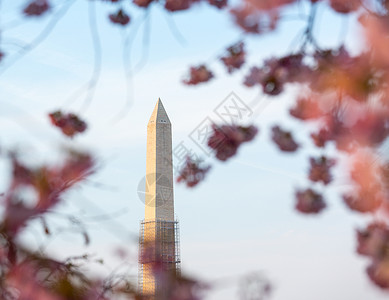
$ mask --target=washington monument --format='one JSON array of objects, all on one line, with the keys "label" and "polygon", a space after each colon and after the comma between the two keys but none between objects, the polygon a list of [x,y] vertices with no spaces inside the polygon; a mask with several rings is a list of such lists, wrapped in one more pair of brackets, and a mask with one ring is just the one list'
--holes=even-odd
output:
[{"label": "washington monument", "polygon": [[176,275],[179,271],[179,242],[178,223],[174,217],[174,201],[173,178],[172,151],[172,136],[171,123],[160,99],[158,99],[147,126],[147,144],[145,200],[145,218],[141,223],[139,249],[139,287],[142,294],[150,299],[154,299],[159,300],[168,298],[169,288],[169,278]]}]

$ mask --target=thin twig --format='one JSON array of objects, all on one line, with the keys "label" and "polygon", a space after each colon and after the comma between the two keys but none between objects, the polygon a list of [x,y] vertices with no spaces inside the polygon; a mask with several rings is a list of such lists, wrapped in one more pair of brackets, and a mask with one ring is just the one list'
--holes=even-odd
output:
[{"label": "thin twig", "polygon": [[311,8],[308,21],[307,26],[304,33],[305,35],[305,39],[301,47],[301,52],[303,52],[307,45],[308,44],[310,44],[319,49],[319,48],[313,36],[313,31],[317,8],[318,3],[315,3],[311,5]]},{"label": "thin twig", "polygon": [[8,69],[13,65],[25,55],[41,44],[50,34],[54,29],[60,20],[65,16],[67,12],[70,8],[75,2],[75,0],[69,0],[67,4],[65,4],[54,14],[49,22],[39,35],[30,43],[21,49],[14,55],[14,59],[8,60],[8,64],[0,65],[0,77]]},{"label": "thin twig", "polygon": [[2,36],[2,31],[3,33],[2,24],[2,20],[1,16],[2,8],[3,3],[2,0],[0,0],[0,44],[1,46]]},{"label": "thin twig", "polygon": [[149,48],[151,32],[151,23],[150,10],[147,10],[146,14],[145,15],[145,23],[143,36],[142,45],[142,54],[140,59],[136,65],[134,67],[134,72],[136,73],[140,71],[146,64],[148,59],[149,53]]},{"label": "thin twig", "polygon": [[111,123],[115,123],[122,119],[126,115],[133,104],[134,92],[133,76],[134,72],[131,65],[131,58],[133,42],[135,41],[136,36],[139,31],[141,26],[145,21],[146,17],[140,19],[140,21],[134,24],[130,29],[128,34],[125,38],[123,42],[123,49],[122,53],[123,69],[125,76],[126,81],[125,92],[125,98],[126,102],[124,106],[117,115],[112,118]]},{"label": "thin twig", "polygon": [[[24,118],[20,120],[18,120],[15,118],[9,118],[9,120],[13,122],[19,126],[29,134],[27,135],[34,137],[39,143],[44,144],[44,142],[42,139],[42,135],[37,132],[37,130],[31,126],[31,123],[36,124],[40,124],[40,122],[38,118],[26,110],[13,103],[10,101],[4,101],[1,105],[6,105],[10,107],[16,111],[24,116]],[[30,124],[28,123],[30,120]]]},{"label": "thin twig", "polygon": [[171,32],[175,38],[182,46],[186,46],[188,43],[184,36],[179,30],[175,22],[174,21],[173,15],[169,13],[165,10],[163,10],[165,18]]},{"label": "thin twig", "polygon": [[16,39],[17,38],[8,38],[6,39],[2,39],[2,45],[12,45],[19,48],[23,48],[27,46],[27,42],[26,44],[24,41]]},{"label": "thin twig", "polygon": [[[370,14],[371,14],[375,16],[379,17],[382,16],[377,13],[373,11],[369,8],[366,5],[363,0],[360,0],[360,3],[362,7],[363,8]],[[376,1],[374,2],[379,2],[377,1]]]},{"label": "thin twig", "polygon": [[92,100],[95,93],[97,83],[100,77],[101,72],[102,56],[102,52],[100,38],[98,29],[98,25],[96,19],[96,7],[95,2],[89,0],[88,8],[89,8],[88,12],[89,18],[89,24],[92,40],[94,51],[94,66],[91,78],[90,78],[87,89],[87,94],[82,107],[81,111],[85,112],[85,111],[89,106]]}]

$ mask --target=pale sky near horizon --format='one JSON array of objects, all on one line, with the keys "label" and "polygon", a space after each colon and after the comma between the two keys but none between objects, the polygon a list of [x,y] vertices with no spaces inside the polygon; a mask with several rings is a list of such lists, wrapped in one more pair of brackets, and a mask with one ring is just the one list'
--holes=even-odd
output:
[{"label": "pale sky near horizon", "polygon": [[[293,208],[295,187],[306,187],[307,156],[318,151],[308,148],[291,155],[281,154],[270,141],[269,128],[278,121],[296,130],[299,142],[308,143],[298,132],[308,130],[288,118],[287,109],[296,90],[289,87],[282,97],[272,99],[261,94],[258,89],[248,89],[241,84],[243,76],[250,66],[268,57],[296,50],[296,35],[301,32],[303,22],[290,18],[273,34],[249,40],[248,46],[251,54],[244,69],[229,77],[216,57],[228,46],[237,41],[241,34],[229,17],[202,3],[188,12],[169,15],[156,6],[150,10],[149,31],[143,20],[142,10],[126,5],[133,18],[127,30],[122,30],[109,22],[106,15],[115,8],[107,3],[95,2],[102,55],[101,74],[92,102],[85,108],[85,93],[78,94],[77,90],[89,81],[94,65],[94,49],[88,26],[88,1],[76,1],[47,38],[37,47],[22,57],[6,70],[1,68],[12,62],[20,40],[31,41],[50,20],[50,16],[9,28],[3,32],[0,46],[8,56],[0,66],[0,111],[0,147],[20,149],[24,157],[34,162],[56,159],[53,149],[69,145],[90,150],[98,157],[100,167],[89,183],[69,193],[66,202],[57,210],[84,218],[91,237],[91,245],[84,247],[81,235],[65,234],[50,241],[46,249],[57,257],[88,252],[104,258],[112,269],[118,262],[111,257],[116,246],[130,249],[130,273],[136,275],[136,237],[145,208],[137,195],[137,187],[145,172],[146,161],[146,125],[159,96],[172,122],[174,147],[182,141],[197,153],[202,153],[190,140],[189,135],[206,118],[216,119],[215,109],[232,91],[253,108],[254,115],[251,119],[261,130],[254,142],[242,146],[237,156],[225,163],[215,162],[211,157],[203,157],[214,166],[205,181],[192,190],[175,184],[175,210],[180,224],[182,268],[184,273],[212,282],[222,278],[220,287],[206,295],[206,299],[238,299],[239,278],[251,272],[263,272],[274,285],[273,300],[345,300],[387,299],[387,295],[371,284],[364,271],[368,261],[355,254],[355,228],[364,225],[369,218],[348,212],[337,193],[346,183],[340,180],[326,194],[328,209],[316,217],[300,215]],[[345,33],[339,28],[350,24],[346,44],[351,52],[357,52],[363,43],[355,37],[354,19],[347,21],[331,13],[323,5],[315,31],[324,47],[338,45]],[[87,120],[90,127],[84,135],[67,142],[55,128],[50,126],[46,114],[57,108],[77,112]],[[189,67],[206,61],[215,72],[216,78],[206,84],[195,87],[183,86],[181,82]],[[12,25],[25,1],[2,2],[0,24]],[[128,81],[123,66],[123,43],[128,35],[133,38],[133,46],[128,48],[131,67],[137,67]],[[1,159],[0,186],[4,190],[8,181],[6,160]],[[35,238],[31,232],[24,235],[25,243],[35,248],[44,237]],[[54,228],[67,223],[52,217],[48,221]],[[294,6],[285,13],[295,17],[300,10]],[[105,213],[113,214],[113,219],[92,218]],[[224,278],[233,278],[232,283],[222,284]],[[127,106],[127,85],[131,104]]]}]

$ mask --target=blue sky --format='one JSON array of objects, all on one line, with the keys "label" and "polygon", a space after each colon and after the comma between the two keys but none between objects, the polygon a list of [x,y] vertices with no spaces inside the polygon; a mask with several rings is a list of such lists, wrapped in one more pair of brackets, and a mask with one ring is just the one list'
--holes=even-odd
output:
[{"label": "blue sky", "polygon": [[[176,183],[175,190],[176,214],[180,222],[182,267],[184,272],[199,278],[214,280],[232,277],[235,284],[210,293],[207,299],[236,299],[240,276],[253,271],[263,271],[275,285],[274,300],[320,299],[384,299],[385,295],[371,285],[364,272],[367,261],[355,255],[354,229],[368,219],[347,212],[336,192],[345,184],[341,181],[326,193],[329,207],[321,216],[315,218],[300,215],[292,209],[294,188],[306,186],[307,154],[317,152],[309,148],[292,155],[282,155],[270,142],[269,127],[277,122],[290,126],[300,132],[308,130],[288,119],[287,109],[296,91],[290,87],[282,97],[271,99],[261,94],[259,90],[246,88],[241,84],[242,76],[249,66],[273,55],[283,54],[297,49],[293,42],[305,23],[299,20],[285,21],[274,34],[249,39],[247,46],[251,54],[243,71],[228,77],[217,59],[223,49],[236,41],[241,35],[229,16],[201,3],[190,12],[168,14],[156,5],[149,13],[149,31],[142,22],[145,12],[130,5],[126,6],[133,19],[126,30],[108,23],[107,13],[115,10],[114,6],[96,1],[95,8],[102,54],[101,73],[91,105],[85,106],[85,90],[77,91],[88,82],[94,67],[94,49],[88,25],[88,1],[76,1],[47,38],[37,47],[22,57],[12,55],[18,48],[13,43],[15,39],[27,42],[33,40],[50,20],[50,16],[37,20],[26,21],[2,32],[2,46],[7,55],[2,68],[17,58],[16,62],[6,70],[0,69],[1,108],[0,113],[1,143],[3,147],[20,149],[25,159],[35,162],[57,159],[54,149],[69,145],[92,151],[100,160],[100,171],[83,187],[70,192],[65,203],[57,210],[85,218],[103,214],[122,212],[112,220],[87,221],[92,244],[85,248],[79,234],[64,234],[48,243],[48,251],[59,257],[82,252],[94,253],[107,261],[109,270],[119,263],[112,256],[114,247],[124,247],[130,250],[129,273],[136,275],[136,237],[145,208],[137,195],[137,184],[145,174],[146,156],[146,126],[157,99],[161,97],[173,126],[173,146],[183,141],[199,152],[187,137],[205,117],[215,117],[213,110],[233,90],[245,103],[253,103],[254,115],[253,122],[260,127],[260,133],[254,142],[243,146],[236,157],[225,163],[219,163],[204,157],[214,165],[205,182],[190,190]],[[346,20],[331,13],[322,5],[316,30],[323,47],[338,45],[343,36],[341,28],[348,24],[347,47],[356,53],[363,43],[356,38],[355,19]],[[58,108],[79,112],[91,126],[84,136],[67,141],[49,124],[46,113]],[[194,88],[183,86],[181,81],[189,66],[207,61],[217,76],[209,83]],[[24,1],[2,2],[0,25],[19,20]],[[35,232],[25,233],[24,241],[34,248],[43,237],[35,238]],[[126,62],[130,61],[130,68],[123,68],[123,43],[128,35],[133,45],[125,49]],[[7,163],[2,159],[1,188],[7,186]],[[54,217],[49,220],[54,227],[67,223]],[[286,11],[286,15],[295,16],[301,8],[293,7]],[[128,80],[124,72],[137,66]],[[306,143],[303,136],[298,134],[300,141]],[[185,39],[181,41],[175,30]],[[96,182],[104,186],[95,188]],[[37,223],[34,230],[41,230]]]}]

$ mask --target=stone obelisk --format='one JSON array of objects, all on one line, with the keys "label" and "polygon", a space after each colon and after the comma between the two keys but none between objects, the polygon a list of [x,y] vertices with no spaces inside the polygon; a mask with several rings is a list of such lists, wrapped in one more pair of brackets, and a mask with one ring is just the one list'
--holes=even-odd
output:
[{"label": "stone obelisk", "polygon": [[145,204],[145,219],[141,223],[139,253],[140,251],[139,272],[140,289],[143,295],[152,299],[165,299],[169,291],[168,290],[166,279],[156,275],[156,265],[161,266],[161,272],[167,276],[174,276],[179,270],[178,222],[174,218],[173,168],[172,161],[172,136],[171,123],[160,99],[158,99],[148,124],[147,129],[147,148],[146,171]]},{"label": "stone obelisk", "polygon": [[149,189],[145,199],[146,204],[145,213],[145,220],[154,220],[159,219],[167,221],[174,221],[173,179],[172,152],[172,139],[171,124],[161,100],[159,98],[151,116],[147,128],[147,147],[146,170],[146,175],[147,179],[146,186]]}]

